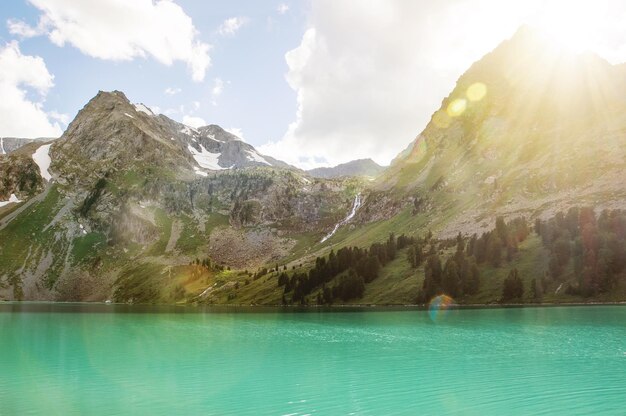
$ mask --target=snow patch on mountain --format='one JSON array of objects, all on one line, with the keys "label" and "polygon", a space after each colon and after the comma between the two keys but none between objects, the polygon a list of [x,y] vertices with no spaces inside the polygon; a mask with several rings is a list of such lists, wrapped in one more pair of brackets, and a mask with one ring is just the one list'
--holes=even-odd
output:
[{"label": "snow patch on mountain", "polygon": [[124,113],[126,116],[132,119],[133,119],[135,118],[131,115],[127,113]]},{"label": "snow patch on mountain", "polygon": [[139,112],[142,112],[150,116],[154,116],[154,114],[151,109],[148,108],[148,107],[141,103],[137,104],[134,104],[134,108]]},{"label": "snow patch on mountain", "polygon": [[200,176],[207,177],[208,175],[208,173],[203,171],[198,167],[194,167],[194,170],[196,174]]},{"label": "snow patch on mountain", "polygon": [[226,142],[224,140],[220,140],[216,138],[214,134],[208,134],[207,137],[212,140],[217,142],[224,143]]},{"label": "snow patch on mountain", "polygon": [[272,164],[268,162],[268,161],[255,151],[253,150],[248,150],[247,153],[246,157],[249,161],[253,161],[265,164],[269,166],[272,166]]},{"label": "snow patch on mountain", "polygon": [[7,201],[0,201],[0,207],[2,207],[11,203],[16,203],[23,202],[17,198],[15,194],[11,194],[9,200]]},{"label": "snow patch on mountain", "polygon": [[198,134],[198,132],[196,129],[186,125],[184,125],[184,127],[179,131],[182,133],[190,136],[194,134]]},{"label": "snow patch on mountain", "polygon": [[51,163],[51,159],[49,155],[51,144],[47,144],[41,146],[33,153],[32,158],[39,167],[41,176],[47,181],[51,181],[52,177],[48,170]]},{"label": "snow patch on mountain", "polygon": [[220,166],[218,160],[222,153],[212,153],[207,150],[201,143],[200,145],[201,152],[199,151],[192,146],[188,144],[188,149],[200,167],[212,170],[217,170],[230,169]]},{"label": "snow patch on mountain", "polygon": [[8,154],[5,151],[4,147],[4,143],[3,138],[0,138],[0,154]]}]

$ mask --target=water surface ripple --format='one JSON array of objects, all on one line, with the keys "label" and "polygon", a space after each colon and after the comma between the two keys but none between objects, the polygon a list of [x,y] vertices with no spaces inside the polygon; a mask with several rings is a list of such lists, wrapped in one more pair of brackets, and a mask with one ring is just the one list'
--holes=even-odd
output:
[{"label": "water surface ripple", "polygon": [[626,414],[626,307],[615,306],[451,310],[435,323],[425,311],[312,311],[305,313],[274,310],[247,311],[141,308],[137,307],[6,304],[0,304],[0,415],[59,414],[123,415],[128,414],[284,415],[327,414],[390,415],[394,414],[533,415]]}]

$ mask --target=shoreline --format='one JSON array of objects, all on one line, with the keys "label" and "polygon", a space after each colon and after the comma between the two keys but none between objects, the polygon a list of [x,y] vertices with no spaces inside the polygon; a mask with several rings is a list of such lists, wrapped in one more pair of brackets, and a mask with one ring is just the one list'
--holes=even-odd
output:
[{"label": "shoreline", "polygon": [[[0,305],[0,313],[7,312],[54,312],[79,313],[83,312],[108,313],[112,312],[125,313],[157,313],[180,312],[216,313],[225,312],[281,312],[331,312],[400,311],[429,311],[429,305],[409,304],[350,304],[328,305],[275,305],[241,304],[147,304],[114,303],[98,302],[65,302],[43,301],[13,301],[1,300]],[[626,306],[626,301],[609,302],[518,303],[488,304],[456,304],[450,305],[444,309],[468,310],[493,309],[538,308],[571,307],[615,306]]]}]

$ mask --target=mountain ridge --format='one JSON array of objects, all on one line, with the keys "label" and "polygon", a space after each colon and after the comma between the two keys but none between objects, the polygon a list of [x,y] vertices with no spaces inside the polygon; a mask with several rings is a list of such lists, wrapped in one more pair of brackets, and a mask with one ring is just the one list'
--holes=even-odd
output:
[{"label": "mountain ridge", "polygon": [[365,159],[360,159],[354,160],[331,167],[323,167],[307,170],[307,173],[314,177],[325,178],[335,178],[345,176],[362,176],[374,178],[386,168],[379,165],[370,158]]}]

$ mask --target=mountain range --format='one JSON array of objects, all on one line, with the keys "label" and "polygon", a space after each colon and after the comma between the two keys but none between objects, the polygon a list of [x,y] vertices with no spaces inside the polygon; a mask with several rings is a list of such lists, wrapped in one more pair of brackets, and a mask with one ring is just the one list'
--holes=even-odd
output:
[{"label": "mountain range", "polygon": [[[131,104],[121,91],[100,92],[80,111],[59,139],[29,142],[16,149],[13,139],[3,139],[0,173],[0,299],[115,301],[125,302],[266,304],[331,302],[403,304],[427,301],[426,294],[453,293],[460,303],[487,303],[501,301],[509,275],[521,275],[526,290],[515,299],[520,302],[602,301],[626,299],[624,268],[600,252],[604,246],[616,258],[625,245],[619,210],[626,208],[625,166],[626,158],[626,72],[594,55],[570,53],[559,48],[529,28],[523,28],[469,68],[420,134],[386,169],[368,159],[306,172],[263,154],[215,124],[195,129],[155,113],[142,104]],[[593,254],[607,257],[608,270],[586,256],[582,267],[555,255],[559,240],[573,259],[583,241],[583,215],[572,207],[590,207],[618,224],[612,233],[598,224],[599,242]],[[564,230],[564,212],[581,216],[581,222],[564,235],[553,230]],[[499,251],[506,253],[504,262],[485,260]],[[550,224],[552,238],[542,234],[537,224]],[[593,267],[597,276],[611,272],[611,280],[587,277]],[[489,256],[476,247],[487,244]]]},{"label": "mountain range", "polygon": [[311,176],[319,178],[335,178],[349,176],[358,176],[374,178],[384,171],[385,167],[379,165],[371,159],[358,159],[331,167],[323,167],[312,169],[307,171]]}]

